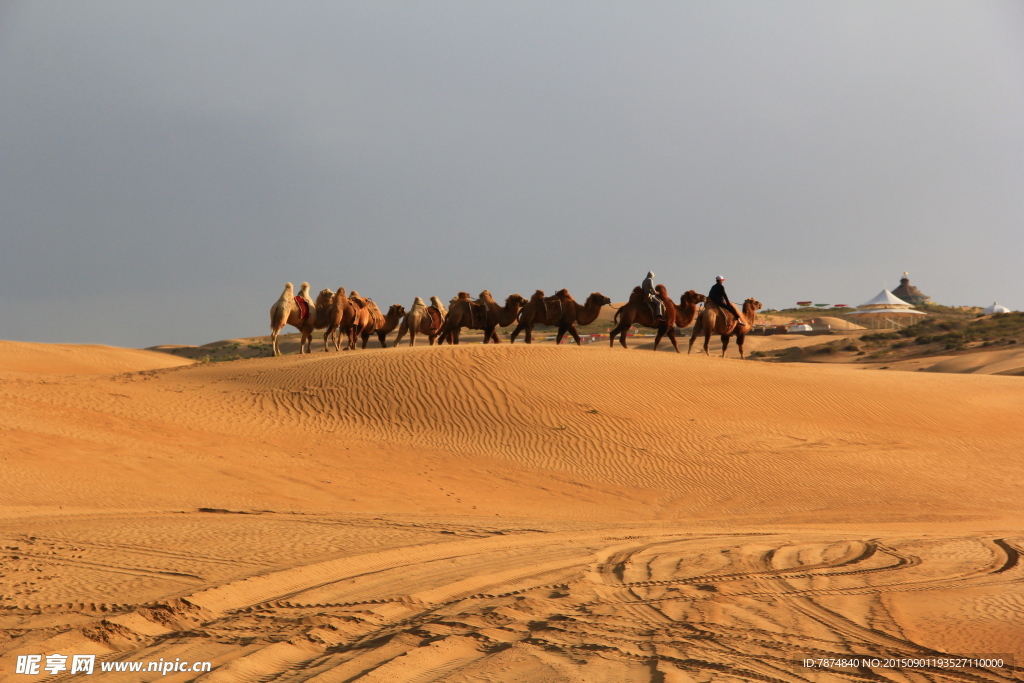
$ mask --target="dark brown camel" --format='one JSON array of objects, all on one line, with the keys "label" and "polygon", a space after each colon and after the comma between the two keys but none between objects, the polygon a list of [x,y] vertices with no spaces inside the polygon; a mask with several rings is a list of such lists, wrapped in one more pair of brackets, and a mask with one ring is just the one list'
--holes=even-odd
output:
[{"label": "dark brown camel", "polygon": [[525,343],[530,344],[532,340],[532,332],[535,325],[552,325],[547,316],[547,309],[544,292],[538,289],[523,307],[518,318],[517,324],[510,337],[510,343],[514,343],[520,332],[525,330]]},{"label": "dark brown camel", "polygon": [[461,291],[451,303],[448,315],[438,335],[438,344],[447,341],[451,344],[459,344],[459,332],[462,327],[484,331],[484,342],[501,343],[495,331],[496,327],[506,327],[516,320],[520,311],[527,300],[518,294],[512,294],[507,299],[504,307],[500,306],[493,298],[488,290],[484,290],[476,301],[471,300],[467,293]]},{"label": "dark brown camel", "polygon": [[697,320],[689,343],[688,354],[691,350],[697,336],[703,332],[705,338],[703,348],[705,354],[709,355],[709,344],[710,338],[713,333],[720,335],[722,343],[722,357],[724,357],[728,346],[730,337],[735,335],[741,359],[744,359],[743,344],[745,336],[751,330],[756,318],[756,312],[762,308],[762,304],[751,297],[744,301],[741,313],[742,320],[746,322],[746,326],[739,325],[730,312],[726,313],[712,302],[706,302],[704,310]]},{"label": "dark brown camel", "polygon": [[615,319],[617,323],[610,333],[610,346],[614,348],[615,336],[620,334],[620,343],[623,348],[627,348],[626,341],[626,332],[635,324],[656,329],[657,333],[654,344],[655,352],[662,337],[667,335],[678,354],[679,351],[675,331],[675,324],[677,320],[677,312],[675,303],[670,298],[664,285],[659,284],[654,288],[665,305],[664,318],[656,321],[650,306],[640,287],[635,287],[627,302],[616,312]]},{"label": "dark brown camel", "polygon": [[566,289],[562,289],[552,296],[544,299],[543,313],[548,325],[557,326],[558,330],[556,344],[560,344],[567,331],[580,346],[581,342],[576,326],[577,324],[585,326],[597,319],[602,307],[611,303],[609,298],[597,292],[592,293],[582,305],[575,301]]}]

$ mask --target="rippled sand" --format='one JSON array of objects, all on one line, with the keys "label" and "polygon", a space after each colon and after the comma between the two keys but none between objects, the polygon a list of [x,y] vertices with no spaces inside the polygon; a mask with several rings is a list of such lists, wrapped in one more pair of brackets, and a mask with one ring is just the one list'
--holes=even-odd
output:
[{"label": "rippled sand", "polygon": [[[799,660],[857,654],[914,658],[953,654],[1024,655],[1024,569],[1019,561],[1024,507],[1024,386],[1018,377],[877,372],[848,366],[777,365],[595,346],[419,347],[199,364],[138,350],[4,343],[0,367],[0,480],[0,680],[30,680],[12,673],[17,654],[96,653],[101,659],[213,661],[203,681],[423,681],[1016,680],[1021,671],[876,670],[808,672]],[[143,682],[148,674],[116,673],[109,680]],[[192,674],[171,674],[158,680],[192,680]]]}]

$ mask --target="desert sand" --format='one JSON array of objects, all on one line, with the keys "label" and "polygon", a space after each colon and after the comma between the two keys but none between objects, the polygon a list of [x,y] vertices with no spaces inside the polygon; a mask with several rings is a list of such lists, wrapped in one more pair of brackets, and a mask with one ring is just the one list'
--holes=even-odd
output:
[{"label": "desert sand", "polygon": [[[148,351],[4,342],[0,348],[0,557],[0,680],[74,680],[67,675],[28,677],[12,673],[18,654],[92,653],[101,661],[211,661],[210,674],[98,673],[81,681],[587,681],[1011,681],[1024,673],[1024,495],[1024,388],[1019,377],[974,373],[881,372],[843,364],[777,364],[650,352],[638,340],[630,350],[546,345],[420,347],[201,363]],[[999,654],[1008,666],[984,669],[894,668],[808,671],[800,660],[855,654],[894,659]]]}]

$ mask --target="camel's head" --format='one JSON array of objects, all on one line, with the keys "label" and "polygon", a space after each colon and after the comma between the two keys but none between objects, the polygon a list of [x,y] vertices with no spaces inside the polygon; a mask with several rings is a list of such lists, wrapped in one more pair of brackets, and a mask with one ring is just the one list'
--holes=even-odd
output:
[{"label": "camel's head", "polygon": [[705,301],[706,300],[706,296],[691,289],[686,292],[681,296],[680,303],[684,306],[689,304],[694,306]]},{"label": "camel's head", "polygon": [[521,307],[527,303],[527,300],[519,294],[513,294],[506,298],[506,306],[517,306]]},{"label": "camel's head", "polygon": [[389,307],[387,317],[392,318],[396,318],[401,317],[406,315],[407,311],[402,305],[398,304],[394,304]]},{"label": "camel's head", "polygon": [[335,293],[329,288],[326,288],[320,291],[316,299],[316,304],[317,308],[325,307],[329,307],[335,297]]},{"label": "camel's head", "polygon": [[761,302],[757,301],[752,297],[745,300],[743,306],[743,311],[755,311],[760,310],[762,306]]},{"label": "camel's head", "polygon": [[603,306],[611,304],[611,301],[609,297],[605,296],[598,292],[593,292],[588,297],[586,303],[587,306]]}]

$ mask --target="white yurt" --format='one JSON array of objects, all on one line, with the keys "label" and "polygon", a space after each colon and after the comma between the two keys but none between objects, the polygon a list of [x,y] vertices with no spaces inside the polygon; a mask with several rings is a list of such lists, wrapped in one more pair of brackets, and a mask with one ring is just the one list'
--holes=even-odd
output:
[{"label": "white yurt", "polygon": [[916,323],[928,314],[914,309],[910,304],[897,297],[889,290],[883,289],[876,297],[858,306],[856,310],[844,315],[865,327],[872,329],[898,329]]},{"label": "white yurt", "polygon": [[999,313],[1007,313],[1011,312],[1010,309],[993,302],[993,305],[983,310],[983,315],[991,315]]}]

